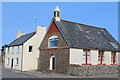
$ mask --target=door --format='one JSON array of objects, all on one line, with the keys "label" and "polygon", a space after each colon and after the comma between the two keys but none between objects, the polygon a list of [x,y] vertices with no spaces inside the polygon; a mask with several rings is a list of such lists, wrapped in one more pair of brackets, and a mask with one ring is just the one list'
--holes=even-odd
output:
[{"label": "door", "polygon": [[55,56],[53,54],[50,59],[50,70],[54,70],[55,68]]},{"label": "door", "polygon": [[13,69],[13,58],[11,61],[11,69]]}]

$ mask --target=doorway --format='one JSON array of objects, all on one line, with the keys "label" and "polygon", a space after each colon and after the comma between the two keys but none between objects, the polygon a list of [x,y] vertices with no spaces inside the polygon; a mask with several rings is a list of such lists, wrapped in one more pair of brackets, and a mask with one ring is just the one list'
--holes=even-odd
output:
[{"label": "doorway", "polygon": [[11,59],[11,69],[13,69],[13,59]]},{"label": "doorway", "polygon": [[50,70],[54,70],[55,68],[55,56],[53,54],[50,58]]}]

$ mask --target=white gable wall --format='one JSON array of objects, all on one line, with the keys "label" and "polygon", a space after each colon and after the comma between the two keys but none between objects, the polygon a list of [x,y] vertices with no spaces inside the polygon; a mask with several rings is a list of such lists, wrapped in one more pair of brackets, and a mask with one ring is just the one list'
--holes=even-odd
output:
[{"label": "white gable wall", "polygon": [[[39,33],[34,35],[34,36],[30,38],[27,42],[25,42],[23,46],[24,46],[23,53],[23,64],[22,68],[24,68],[21,70],[25,71],[34,69],[32,70],[36,70],[38,66],[38,61],[39,53],[39,49],[38,49],[43,39],[46,32],[46,28],[45,27],[41,27],[41,31],[39,31]],[[32,52],[29,52],[29,46],[32,46]]]}]

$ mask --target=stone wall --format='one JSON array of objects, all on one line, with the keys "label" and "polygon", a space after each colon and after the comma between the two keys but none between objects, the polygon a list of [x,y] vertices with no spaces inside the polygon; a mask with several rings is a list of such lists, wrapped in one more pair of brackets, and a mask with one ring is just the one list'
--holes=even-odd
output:
[{"label": "stone wall", "polygon": [[38,70],[42,71],[46,71],[49,72],[50,64],[50,58],[52,53],[55,57],[55,68],[54,72],[63,73],[64,73],[68,72],[69,66],[69,49],[65,48],[67,49],[51,49],[43,50],[39,51],[41,52],[41,57],[39,59],[39,65]]},{"label": "stone wall", "polygon": [[68,73],[68,74],[76,76],[92,76],[93,74],[93,76],[97,75],[101,75],[102,73],[102,75],[107,74],[118,74],[118,70],[120,70],[120,66],[116,65],[70,65],[70,69]]}]

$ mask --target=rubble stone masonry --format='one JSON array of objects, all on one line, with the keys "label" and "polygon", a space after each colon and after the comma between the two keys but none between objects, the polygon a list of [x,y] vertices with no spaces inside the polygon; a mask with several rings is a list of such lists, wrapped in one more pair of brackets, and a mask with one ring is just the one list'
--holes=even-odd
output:
[{"label": "rubble stone masonry", "polygon": [[93,75],[93,76],[97,75],[101,75],[102,73],[102,75],[107,74],[118,74],[119,77],[120,66],[118,65],[70,65],[70,69],[68,73],[68,74],[76,76],[89,76]]}]

